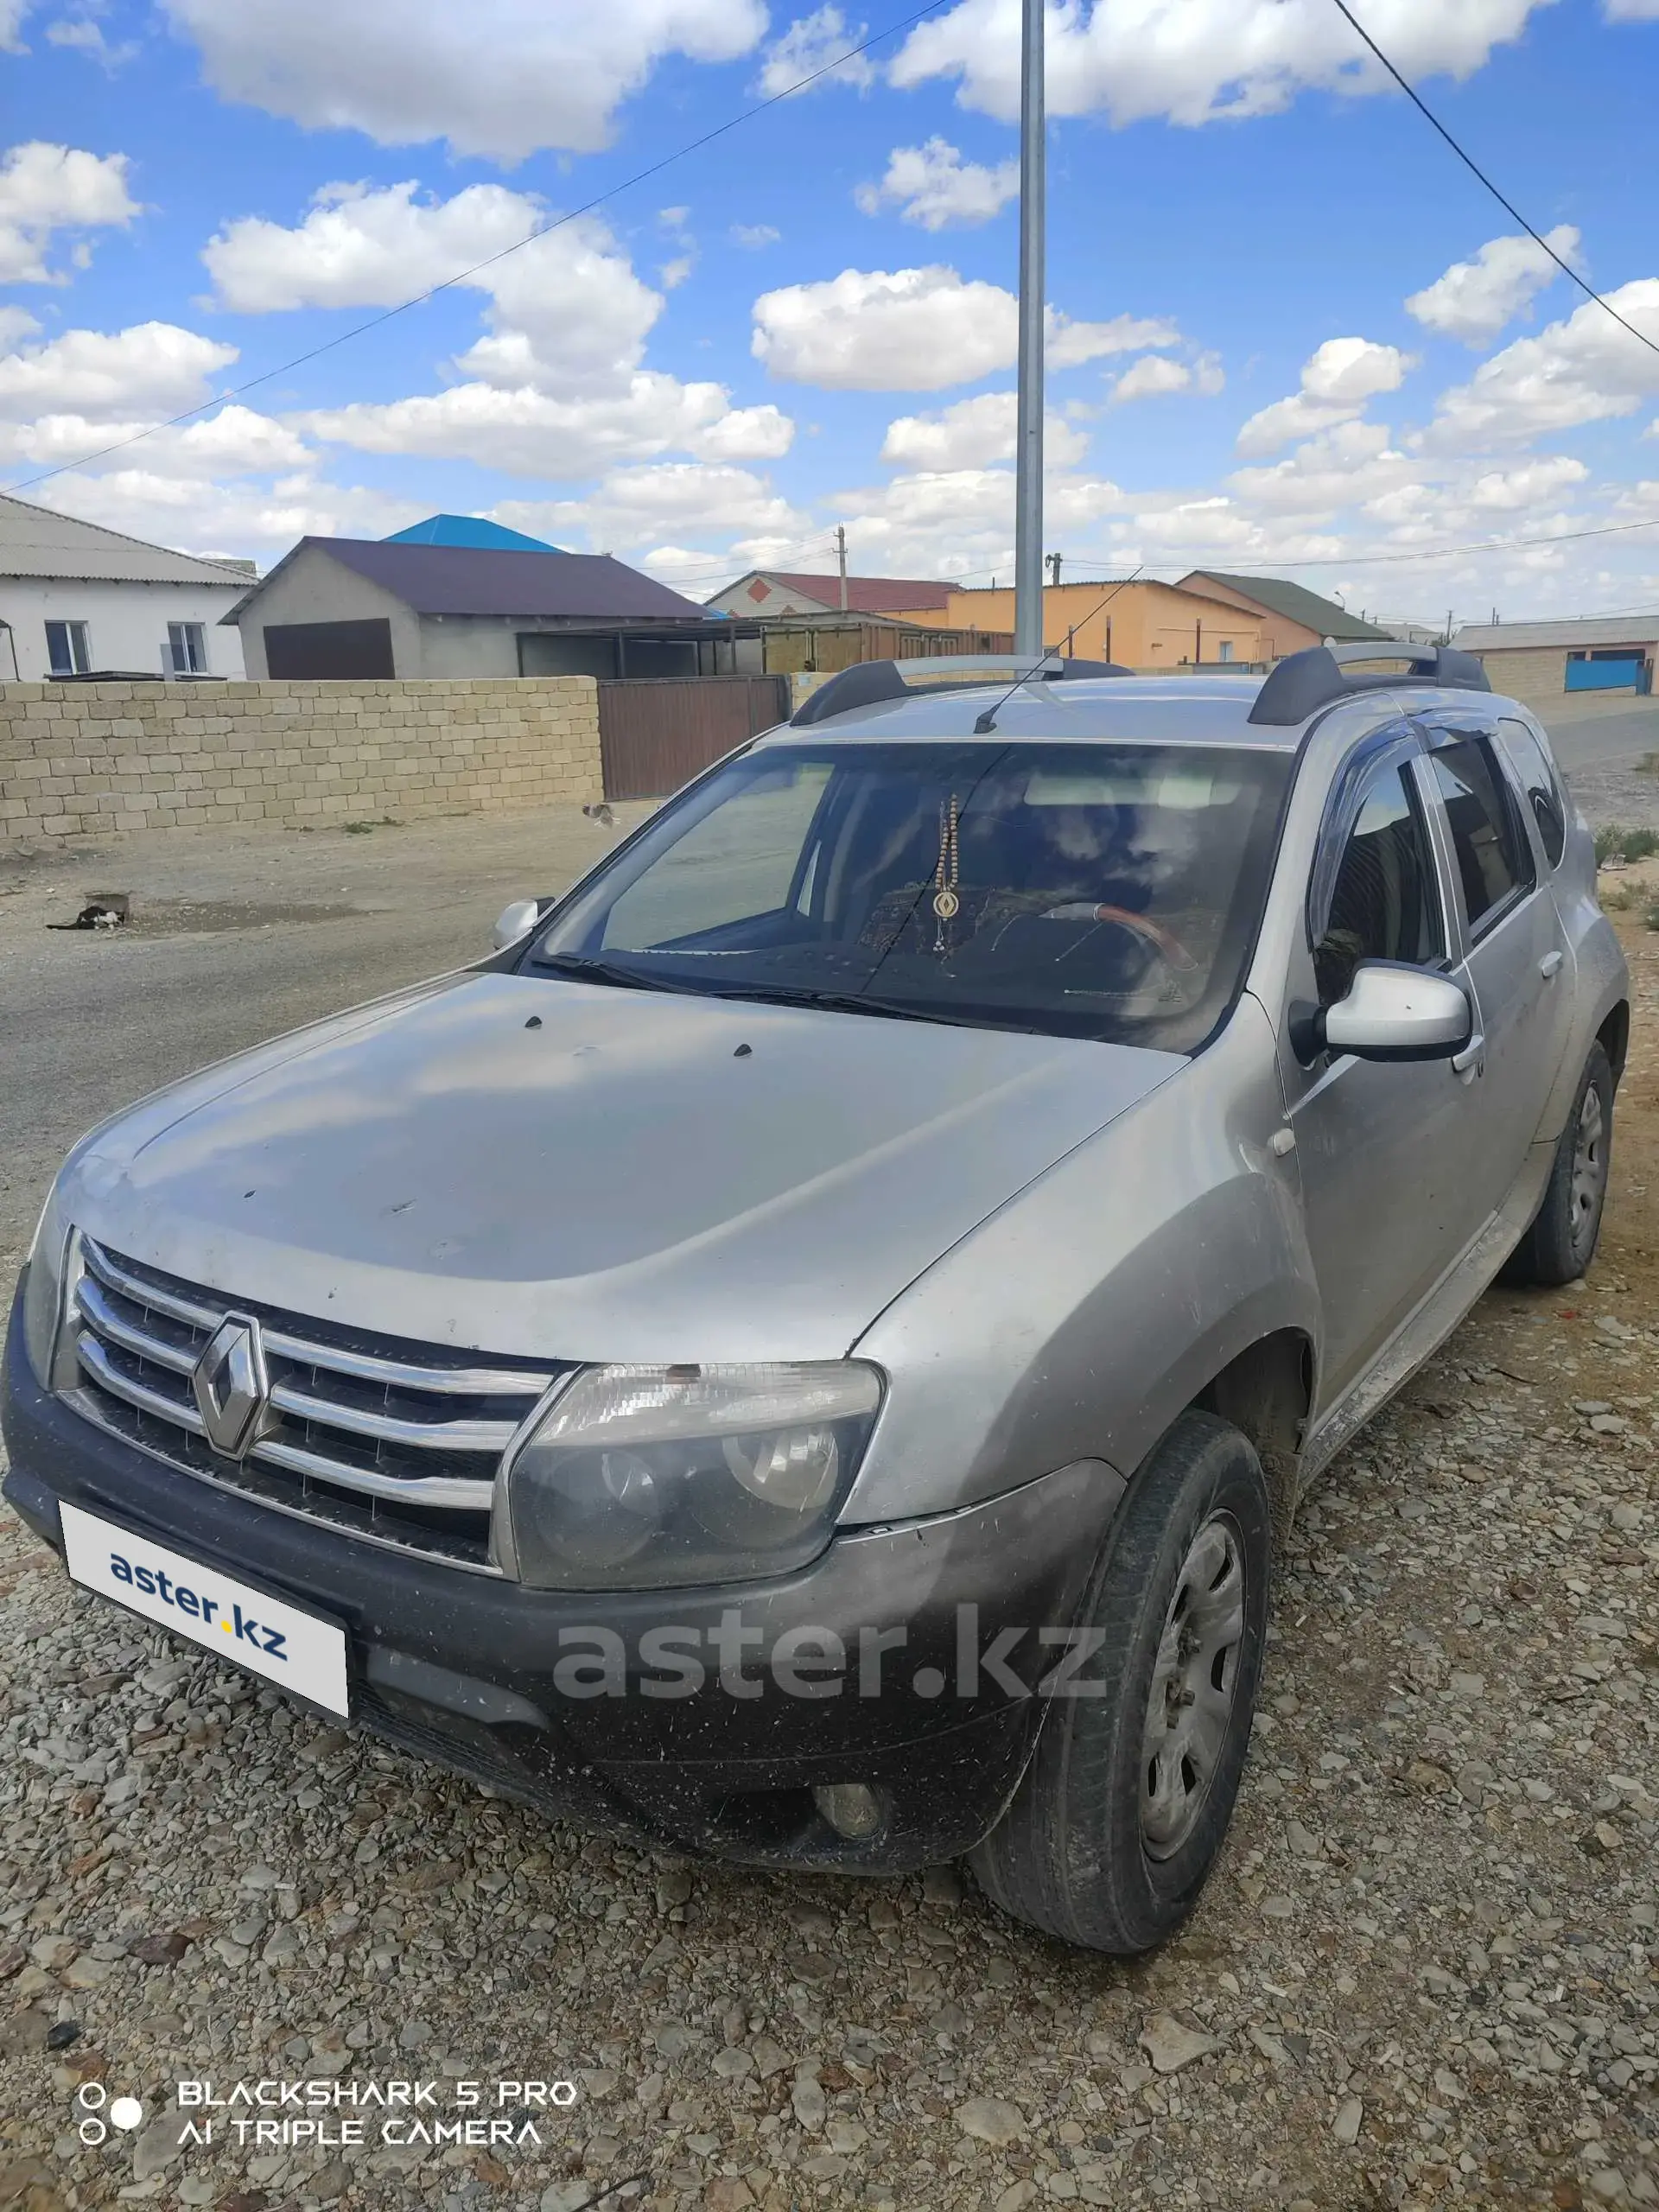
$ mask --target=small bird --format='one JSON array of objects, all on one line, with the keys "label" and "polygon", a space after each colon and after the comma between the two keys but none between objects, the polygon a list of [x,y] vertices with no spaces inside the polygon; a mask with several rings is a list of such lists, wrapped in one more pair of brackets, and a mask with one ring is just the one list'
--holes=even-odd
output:
[{"label": "small bird", "polygon": [[582,810],[584,815],[599,824],[607,827],[613,826],[614,817],[611,806],[605,802],[595,804],[584,804]]}]

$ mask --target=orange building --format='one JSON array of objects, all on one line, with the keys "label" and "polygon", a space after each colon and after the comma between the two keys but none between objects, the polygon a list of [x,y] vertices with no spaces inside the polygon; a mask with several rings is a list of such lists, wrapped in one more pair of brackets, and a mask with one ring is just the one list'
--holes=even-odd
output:
[{"label": "orange building", "polygon": [[[1262,618],[1213,596],[1149,580],[1120,581],[1107,578],[1046,587],[1044,592],[1044,645],[1079,658],[1109,661],[1140,670],[1176,669],[1183,665],[1249,664],[1271,657],[1266,649]],[[1011,587],[950,590],[945,609],[908,612],[905,619],[919,623],[1013,631],[1015,595]]]}]

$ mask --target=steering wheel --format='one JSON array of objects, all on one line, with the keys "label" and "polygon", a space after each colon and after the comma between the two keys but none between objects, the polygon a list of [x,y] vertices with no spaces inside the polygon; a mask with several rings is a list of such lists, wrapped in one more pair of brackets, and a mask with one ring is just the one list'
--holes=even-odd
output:
[{"label": "steering wheel", "polygon": [[1045,911],[1043,919],[1110,923],[1125,929],[1151,948],[1174,972],[1192,973],[1199,963],[1179,939],[1171,931],[1144,915],[1116,905],[1081,901],[1066,903]]}]

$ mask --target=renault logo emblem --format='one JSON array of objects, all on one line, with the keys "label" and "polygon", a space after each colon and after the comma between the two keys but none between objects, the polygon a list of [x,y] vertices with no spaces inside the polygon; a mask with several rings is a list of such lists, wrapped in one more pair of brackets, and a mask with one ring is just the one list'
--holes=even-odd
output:
[{"label": "renault logo emblem", "polygon": [[232,1314],[220,1323],[199,1357],[194,1371],[193,1389],[207,1441],[217,1452],[239,1459],[272,1424],[269,1376],[259,1325],[253,1318]]}]

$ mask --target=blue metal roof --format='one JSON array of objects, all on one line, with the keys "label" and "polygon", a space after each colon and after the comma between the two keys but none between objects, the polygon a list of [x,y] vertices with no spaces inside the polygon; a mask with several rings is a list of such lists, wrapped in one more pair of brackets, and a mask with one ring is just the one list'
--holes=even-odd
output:
[{"label": "blue metal roof", "polygon": [[560,553],[564,550],[480,517],[438,513],[389,537],[385,543],[434,545],[474,549]]}]

